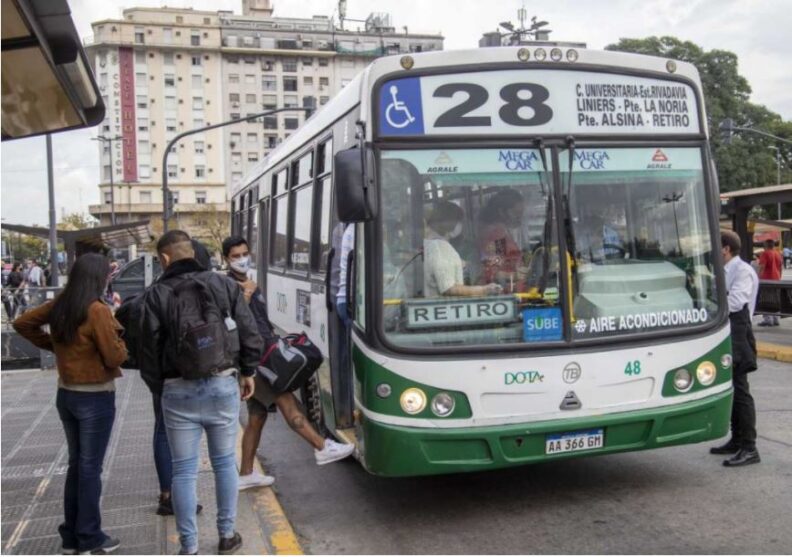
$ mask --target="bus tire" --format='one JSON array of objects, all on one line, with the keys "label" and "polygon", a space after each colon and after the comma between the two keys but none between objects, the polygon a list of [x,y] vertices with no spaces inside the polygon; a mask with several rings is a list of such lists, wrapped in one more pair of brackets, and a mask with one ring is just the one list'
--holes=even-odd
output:
[{"label": "bus tire", "polygon": [[322,408],[318,373],[316,373],[300,388],[300,397],[305,408],[306,415],[313,426],[321,436],[327,437],[328,433],[325,423]]}]

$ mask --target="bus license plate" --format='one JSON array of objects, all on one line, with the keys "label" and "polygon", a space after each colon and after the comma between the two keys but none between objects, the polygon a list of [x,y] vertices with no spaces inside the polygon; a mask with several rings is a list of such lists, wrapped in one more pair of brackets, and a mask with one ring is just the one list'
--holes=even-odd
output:
[{"label": "bus license plate", "polygon": [[555,454],[596,449],[604,446],[604,429],[590,430],[548,435],[546,438],[546,454]]}]

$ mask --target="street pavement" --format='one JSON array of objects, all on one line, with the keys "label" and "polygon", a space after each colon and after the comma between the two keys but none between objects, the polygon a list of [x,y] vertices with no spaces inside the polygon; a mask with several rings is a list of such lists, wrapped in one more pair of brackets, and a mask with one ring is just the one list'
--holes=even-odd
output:
[{"label": "street pavement", "polygon": [[722,459],[707,452],[712,443],[563,461],[492,472],[406,479],[379,478],[367,474],[353,459],[317,468],[311,449],[290,431],[280,416],[267,423],[259,454],[268,473],[276,475],[275,491],[307,553],[425,553],[674,554],[775,554],[792,552],[792,364],[761,359],[759,371],[749,376],[758,411],[758,446],[763,463],[739,469],[723,468]]}]

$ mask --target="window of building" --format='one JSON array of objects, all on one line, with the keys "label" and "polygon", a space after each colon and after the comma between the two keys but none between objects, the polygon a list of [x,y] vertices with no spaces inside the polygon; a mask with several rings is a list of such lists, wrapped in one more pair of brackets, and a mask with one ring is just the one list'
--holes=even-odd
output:
[{"label": "window of building", "polygon": [[163,42],[167,43],[171,43],[173,39],[173,32],[172,28],[163,28]]},{"label": "window of building", "polygon": [[251,84],[251,85],[256,83],[255,75],[253,74],[245,74],[245,84]]},{"label": "window of building", "polygon": [[[207,191],[195,191],[195,198],[196,204],[206,204],[207,200]],[[199,176],[199,170],[203,172],[203,167],[198,167],[197,165],[196,170],[196,177],[201,177],[204,175],[202,174]]]},{"label": "window of building", "polygon": [[191,65],[194,66],[201,66],[202,64],[201,56],[199,55],[195,55],[191,57]]},{"label": "window of building", "polygon": [[165,74],[164,77],[164,86],[167,87],[175,87],[175,75],[173,74]]},{"label": "window of building", "polygon": [[262,90],[267,91],[277,91],[277,80],[275,76],[267,75],[262,76]]},{"label": "window of building", "polygon": [[313,85],[313,77],[309,76],[307,76],[303,78],[303,82],[304,86],[308,87],[312,87]]},{"label": "window of building", "polygon": [[191,78],[191,85],[193,89],[198,89],[202,88],[202,76],[200,75],[192,75]]},{"label": "window of building", "polygon": [[321,96],[320,99],[320,105],[324,105],[328,103],[326,102],[329,102],[329,96]]},{"label": "window of building", "polygon": [[303,48],[306,49],[312,49],[313,47],[313,41],[311,40],[303,40],[302,45]]},{"label": "window of building", "polygon": [[239,120],[240,118],[240,113],[236,112],[231,112],[230,115],[231,120]]},{"label": "window of building", "polygon": [[143,28],[139,27],[135,27],[134,35],[135,41],[135,43],[140,44],[144,44],[145,42],[145,33]]},{"label": "window of building", "polygon": [[176,100],[176,96],[166,96],[164,99],[164,108],[167,110],[175,110],[177,106]]},{"label": "window of building", "polygon": [[283,91],[297,91],[298,87],[298,82],[296,77],[291,77],[283,76]]},{"label": "window of building", "polygon": [[298,128],[298,119],[296,118],[290,118],[286,117],[288,118],[284,118],[284,123],[285,129],[289,130],[293,130]]},{"label": "window of building", "polygon": [[320,67],[327,67],[329,64],[329,59],[327,58],[321,57],[323,58],[319,58],[318,62]]},{"label": "window of building", "polygon": [[136,50],[135,53],[135,63],[145,65],[146,63],[146,55],[145,51],[140,50]]},{"label": "window of building", "polygon": [[297,107],[298,105],[298,96],[296,95],[284,95],[284,107],[288,108]]},{"label": "window of building", "polygon": [[311,58],[305,57],[307,58],[302,58],[302,65],[305,67],[309,67],[313,65],[313,58]]},{"label": "window of building", "polygon": [[139,202],[145,204],[151,204],[152,202],[152,193],[149,191],[143,191],[139,192]]},{"label": "window of building", "polygon": [[325,87],[329,86],[329,78],[327,77],[320,77],[319,80],[319,84],[321,87]]},{"label": "window of building", "polygon": [[[104,192],[104,203],[107,204],[111,204],[112,200],[111,193],[109,192]],[[109,178],[109,173],[108,175],[108,180]]]},{"label": "window of building", "polygon": [[256,133],[247,133],[247,144],[252,145],[257,145],[258,143],[258,134]]},{"label": "window of building", "polygon": [[303,96],[302,101],[302,106],[306,108],[315,108],[316,106],[316,98],[312,96]]},{"label": "window of building", "polygon": [[271,149],[277,146],[277,136],[275,135],[265,135],[265,147]]},{"label": "window of building", "polygon": [[236,165],[241,163],[242,157],[240,152],[232,152],[231,155],[231,160],[232,164]]},{"label": "window of building", "polygon": [[141,86],[146,86],[146,73],[142,72],[136,72],[135,76],[136,84],[136,85]]},{"label": "window of building", "polygon": [[170,163],[167,167],[167,172],[168,178],[177,178],[178,174],[178,165],[170,165]]},{"label": "window of building", "polygon": [[270,59],[262,58],[261,61],[261,70],[264,71],[273,71],[274,67],[274,61]]},{"label": "window of building", "polygon": [[166,118],[165,120],[166,132],[175,133],[177,130],[177,122],[176,118]]},{"label": "window of building", "polygon": [[270,95],[266,94],[262,96],[262,105],[264,109],[275,109],[277,106],[277,95]]},{"label": "window of building", "polygon": [[246,103],[251,104],[257,103],[256,102],[256,94],[246,94]]},{"label": "window of building", "polygon": [[136,98],[136,104],[137,108],[144,109],[148,107],[148,100],[146,95],[137,95]]},{"label": "window of building", "polygon": [[183,23],[183,16],[176,16],[176,23]]},{"label": "window of building", "polygon": [[201,128],[204,127],[204,120],[201,118],[194,118],[193,121],[193,129]]},{"label": "window of building", "polygon": [[230,93],[229,96],[229,101],[233,103],[238,103],[240,100],[240,94],[238,93]]},{"label": "window of building", "polygon": [[233,183],[237,183],[241,181],[244,175],[240,172],[233,172],[232,175],[232,181]]},{"label": "window of building", "polygon": [[203,141],[194,141],[194,150],[195,154],[204,154],[205,150],[205,145]]},{"label": "window of building", "polygon": [[196,30],[192,30],[191,32],[190,43],[193,46],[199,46],[200,44],[200,32]]},{"label": "window of building", "polygon": [[278,120],[277,116],[265,116],[263,119],[263,129],[278,129]]},{"label": "window of building", "polygon": [[248,162],[258,162],[258,154],[255,152],[248,152],[247,159]]},{"label": "window of building", "polygon": [[201,178],[205,178],[205,167],[201,165],[196,165],[195,168],[195,177],[196,179]]},{"label": "window of building", "polygon": [[172,66],[174,63],[174,57],[173,53],[167,52],[163,54],[163,64],[167,66]]},{"label": "window of building", "polygon": [[297,60],[293,59],[283,59],[282,62],[282,71],[292,73],[297,71]]},{"label": "window of building", "polygon": [[193,97],[192,100],[192,108],[195,110],[202,110],[204,107],[203,98],[201,97]]},{"label": "window of building", "polygon": [[228,77],[228,82],[231,84],[238,84],[239,82],[239,74],[229,74]]},{"label": "window of building", "polygon": [[171,191],[171,197],[173,205],[175,205],[179,203],[179,191]]},{"label": "window of building", "polygon": [[146,155],[150,154],[150,146],[149,142],[144,140],[145,141],[139,141],[138,144],[138,155]]},{"label": "window of building", "polygon": [[241,134],[242,133],[234,132],[230,134],[230,140],[229,140],[232,145],[239,145],[241,141]]},{"label": "window of building", "polygon": [[149,128],[148,118],[138,118],[138,131],[142,132],[146,132],[150,129]]}]

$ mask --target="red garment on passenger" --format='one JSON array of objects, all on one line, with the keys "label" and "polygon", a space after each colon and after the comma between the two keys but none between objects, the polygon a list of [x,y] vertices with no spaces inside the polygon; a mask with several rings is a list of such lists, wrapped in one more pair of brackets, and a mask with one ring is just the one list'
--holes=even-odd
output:
[{"label": "red garment on passenger", "polygon": [[[498,223],[493,223],[484,228],[479,238],[479,248],[482,265],[482,277],[480,283],[485,284],[496,282],[496,277],[498,272],[516,273],[521,264],[522,252],[506,227]],[[518,280],[515,275],[514,280]]]},{"label": "red garment on passenger", "polygon": [[782,276],[782,268],[783,262],[781,254],[774,249],[766,249],[760,256],[758,261],[760,268],[763,266],[763,270],[758,277],[763,280],[780,280]]}]

